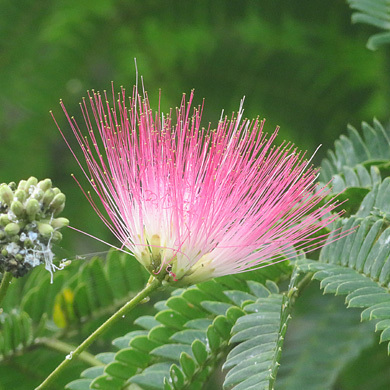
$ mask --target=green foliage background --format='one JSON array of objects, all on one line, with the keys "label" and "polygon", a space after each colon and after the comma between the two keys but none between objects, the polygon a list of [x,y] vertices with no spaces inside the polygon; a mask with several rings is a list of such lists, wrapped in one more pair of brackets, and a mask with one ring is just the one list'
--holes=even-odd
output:
[{"label": "green foliage background", "polygon": [[[69,112],[79,118],[78,102],[88,89],[109,89],[111,81],[131,88],[135,81],[134,58],[137,58],[139,71],[143,76],[153,104],[157,105],[158,89],[162,89],[162,106],[166,110],[179,104],[181,93],[196,89],[196,103],[205,98],[204,123],[216,123],[223,108],[227,113],[237,109],[241,98],[245,95],[245,114],[249,117],[261,116],[267,119],[266,130],[271,133],[276,125],[281,125],[280,139],[286,138],[312,153],[319,144],[324,144],[316,156],[317,165],[338,134],[344,132],[348,121],[355,125],[374,116],[383,121],[388,119],[390,94],[389,55],[385,50],[370,52],[363,44],[375,28],[351,24],[351,11],[345,2],[304,0],[299,2],[281,1],[264,2],[246,1],[131,1],[126,0],[66,1],[22,0],[14,2],[2,0],[0,17],[0,180],[5,182],[24,178],[33,175],[39,178],[49,177],[68,194],[67,212],[73,225],[106,239],[112,239],[95,216],[70,176],[72,172],[81,177],[78,167],[67,149],[48,112],[52,110],[64,131],[70,133],[64,117],[58,106],[59,99],[63,98]],[[94,250],[97,245],[71,233],[72,243],[79,253]]]},{"label": "green foliage background", "polygon": [[[196,104],[205,99],[204,124],[217,122],[223,108],[226,114],[237,109],[241,98],[245,95],[245,116],[267,118],[266,131],[271,132],[277,124],[281,126],[280,139],[286,138],[312,153],[319,144],[323,145],[313,161],[318,165],[349,122],[360,130],[360,122],[375,117],[386,126],[388,120],[390,96],[389,52],[386,47],[371,52],[364,46],[369,36],[378,32],[376,27],[351,24],[351,10],[346,2],[333,0],[271,1],[132,1],[121,0],[69,1],[23,0],[13,2],[2,0],[0,4],[0,182],[16,181],[33,175],[39,178],[49,177],[68,195],[66,214],[72,225],[114,243],[107,230],[94,213],[70,176],[72,172],[81,179],[81,173],[49,115],[51,109],[65,133],[72,135],[57,102],[62,98],[69,112],[81,121],[78,104],[87,89],[109,89],[111,80],[130,89],[135,81],[134,57],[153,103],[157,107],[159,87],[162,89],[162,106],[164,111],[179,104],[182,92],[196,91]],[[370,322],[359,328],[360,309],[345,310],[341,299],[322,297],[317,285],[312,284],[299,299],[286,338],[278,382],[279,389],[302,389],[313,381],[306,373],[317,372],[317,388],[352,389],[387,389],[390,382],[385,346],[378,347]],[[49,275],[37,269],[28,280],[15,283],[7,297],[6,312],[19,305],[29,316],[10,315],[3,328],[11,329],[20,322],[28,330],[30,317],[34,328],[46,314],[51,318],[59,295],[71,330],[84,323],[79,335],[64,334],[77,344],[115,305],[101,292],[120,293],[110,282],[110,267],[95,259],[80,272],[76,265],[55,277],[56,292],[44,301]],[[388,175],[388,165],[375,162],[389,157],[375,156],[375,146],[367,157],[357,156],[354,162],[342,160],[345,145],[340,140],[334,160],[331,154],[323,164],[323,182],[336,175],[335,181],[354,201],[347,216],[355,214],[367,192],[373,198],[380,179],[372,165],[380,167],[383,178]],[[265,278],[283,283],[283,272],[271,268],[257,280],[263,287],[231,278],[218,282],[222,290],[230,289],[229,304],[234,307],[232,317],[248,307],[242,297],[245,292],[248,302],[263,304],[263,288],[277,303],[284,302],[289,307],[294,284],[283,295],[274,284],[266,284]],[[11,387],[23,368],[23,376],[38,384],[61,359],[60,353],[35,350],[21,356],[10,348],[13,357],[1,365],[0,389]],[[324,255],[324,264],[302,260],[300,272],[312,272],[326,290],[324,271],[345,274],[358,284],[370,273],[353,270]],[[71,287],[82,303],[85,294],[99,297],[92,308],[86,323],[72,313],[73,306],[57,291]],[[134,318],[152,312],[152,305],[144,305],[91,349],[92,354],[111,349],[111,339],[130,331]],[[70,253],[86,253],[105,248],[79,234],[66,230],[63,245]],[[220,301],[203,308],[214,315],[211,329],[235,330]],[[77,378],[86,365],[76,362],[74,371],[66,373],[58,388]],[[372,211],[374,217],[383,217],[387,227],[389,211],[387,205],[378,201]],[[288,322],[288,312],[276,322],[278,339],[272,342],[279,347],[283,344],[282,329]],[[157,303],[157,310],[164,312],[175,299]],[[216,375],[206,388],[217,388],[222,379]],[[136,290],[136,281],[129,272],[127,282]],[[279,355],[272,358],[272,369],[276,372]],[[101,275],[101,280],[95,285],[90,275]],[[118,368],[111,354],[107,366]],[[146,316],[145,323],[155,325],[155,318]],[[374,298],[362,306],[372,310]],[[200,306],[201,287],[194,299]],[[115,346],[119,349],[125,345],[117,338]],[[126,343],[138,337],[128,333]],[[23,344],[31,347],[32,339],[26,339]],[[359,218],[373,217],[368,215],[357,212]],[[375,276],[371,275],[368,282],[376,283]],[[379,330],[390,329],[388,322]],[[322,360],[312,361],[311,356],[317,356]],[[39,361],[38,369],[31,369]]]}]

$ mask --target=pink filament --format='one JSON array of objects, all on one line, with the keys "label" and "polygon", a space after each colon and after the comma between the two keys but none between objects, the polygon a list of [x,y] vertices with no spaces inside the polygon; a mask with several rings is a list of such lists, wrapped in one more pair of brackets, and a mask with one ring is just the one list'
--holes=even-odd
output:
[{"label": "pink filament", "polygon": [[72,149],[73,154],[99,198],[109,218],[98,207],[89,193],[85,193],[93,208],[119,241],[138,257],[145,246],[152,246],[148,240],[155,234],[161,238],[161,249],[166,249],[161,268],[176,258],[187,270],[207,254],[211,254],[214,277],[262,267],[294,256],[295,250],[313,250],[324,244],[327,236],[313,237],[324,227],[332,223],[339,215],[331,213],[338,204],[331,201],[320,207],[320,203],[331,191],[327,188],[315,191],[317,171],[310,167],[302,154],[292,144],[284,142],[281,146],[273,146],[278,129],[267,139],[262,131],[264,122],[257,120],[241,120],[242,111],[220,120],[215,130],[201,128],[202,105],[192,110],[193,91],[186,102],[185,94],[176,113],[162,116],[159,110],[153,115],[146,93],[142,99],[134,88],[132,96],[127,102],[124,88],[116,96],[112,87],[112,105],[105,91],[103,95],[92,91],[80,104],[87,131],[82,131],[60,102],[84,155],[87,166],[83,166]]}]

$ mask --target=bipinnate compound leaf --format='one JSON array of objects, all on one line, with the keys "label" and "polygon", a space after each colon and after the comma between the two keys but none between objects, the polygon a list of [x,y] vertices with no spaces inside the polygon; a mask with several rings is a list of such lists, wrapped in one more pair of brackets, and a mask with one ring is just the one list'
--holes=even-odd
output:
[{"label": "bipinnate compound leaf", "polygon": [[95,257],[89,261],[73,260],[69,266],[54,274],[53,283],[50,283],[50,274],[42,267],[36,267],[25,281],[21,279],[14,279],[7,293],[7,298],[2,305],[5,312],[10,312],[16,305],[20,305],[20,310],[26,312],[35,324],[39,323],[44,315],[53,320],[60,329],[78,325],[90,318],[95,318],[109,314],[122,305],[138,292],[138,289],[142,288],[148,278],[147,273],[139,263],[131,256],[112,249],[107,255],[106,259]]},{"label": "bipinnate compound leaf", "polygon": [[384,320],[377,330],[382,332],[381,341],[388,341],[387,335],[390,330],[390,323],[386,322],[390,317],[390,294],[388,288],[390,281],[390,228],[385,220],[372,217],[361,218],[357,217],[352,217],[340,221],[337,227],[342,232],[346,232],[355,226],[355,231],[334,243],[325,247],[322,251],[320,257],[320,262],[311,261],[305,259],[296,261],[299,271],[313,273],[313,279],[320,280],[320,286],[324,292],[339,295],[346,295],[345,301],[348,307],[361,308],[361,321],[372,320]]},{"label": "bipinnate compound leaf", "polygon": [[367,348],[374,344],[373,324],[367,322],[359,323],[359,310],[355,309],[346,310],[342,298],[329,295],[322,295],[316,282],[305,289],[294,305],[294,314],[288,328],[279,371],[277,377],[275,389],[280,390],[303,389],[317,390],[337,388],[337,379],[344,368],[349,364],[353,365],[355,360],[360,354],[364,355]]},{"label": "bipinnate compound leaf", "polygon": [[390,222],[390,202],[388,201],[390,196],[390,177],[386,177],[382,182],[375,185],[373,189],[366,195],[357,211],[356,216],[362,218],[373,216],[385,219]]},{"label": "bipinnate compound leaf", "polygon": [[295,285],[297,281],[298,274],[293,272],[287,293],[279,293],[273,284],[268,295],[264,297],[264,291],[260,288],[256,290],[261,294],[253,303],[247,304],[244,308],[246,315],[239,317],[232,329],[231,343],[238,343],[229,353],[222,368],[229,370],[224,381],[224,389],[232,389],[237,390],[250,388],[271,389],[274,383],[279,365],[279,361],[285,333],[290,316],[291,304],[294,297]]},{"label": "bipinnate compound leaf", "polygon": [[[50,274],[42,267],[41,267],[29,277],[26,284],[21,292],[22,298],[21,297],[20,310],[27,312],[34,322],[39,322],[42,316],[45,314],[52,318],[55,311],[55,300],[56,296],[61,290],[65,284],[66,272],[62,274],[58,273],[55,274],[53,280],[53,284],[50,284]],[[51,289],[51,293],[47,294],[48,287]],[[14,284],[20,283],[18,279],[17,281],[13,281]]]},{"label": "bipinnate compound leaf", "polygon": [[334,193],[338,193],[346,188],[361,188],[366,190],[371,188],[380,181],[379,171],[371,168],[376,166],[380,170],[384,169],[387,173],[390,156],[390,135],[388,130],[379,123],[375,118],[372,126],[365,122],[362,123],[362,128],[363,138],[354,127],[348,125],[348,136],[342,135],[339,139],[335,141],[335,151],[329,150],[328,155],[321,163],[320,182],[326,184],[334,177],[332,184]]},{"label": "bipinnate compound leaf", "polygon": [[[218,366],[227,356],[233,345],[242,341],[234,341],[235,333],[231,339],[233,326],[239,326],[239,320],[248,317],[247,326],[251,327],[250,316],[259,315],[256,311],[264,309],[264,316],[261,329],[265,332],[261,337],[254,340],[258,342],[257,349],[274,345],[267,361],[267,374],[270,367],[277,370],[278,343],[282,344],[283,336],[279,337],[278,331],[281,327],[281,317],[287,323],[287,318],[282,309],[283,302],[287,311],[288,301],[285,295],[279,293],[277,285],[272,281],[265,280],[261,274],[263,270],[252,272],[254,281],[246,275],[241,279],[241,275],[226,277],[220,283],[218,279],[200,284],[187,289],[181,289],[174,291],[169,299],[158,302],[155,306],[158,310],[157,315],[139,317],[136,322],[143,330],[133,331],[117,339],[112,343],[119,349],[114,358],[104,368],[104,373],[98,372],[94,378],[90,378],[89,388],[102,388],[111,382],[111,390],[122,389],[125,385],[139,389],[200,389]],[[275,278],[288,274],[291,268],[287,264],[278,266],[279,273],[273,271]],[[231,366],[227,366],[228,370],[239,370],[233,360]],[[69,384],[69,388],[80,383],[76,381]],[[258,372],[255,371],[252,380],[256,380]],[[272,332],[266,331],[269,326],[274,327]]]},{"label": "bipinnate compound leaf", "polygon": [[352,15],[352,23],[362,23],[370,25],[383,30],[386,31],[374,34],[370,37],[367,43],[367,48],[374,50],[378,49],[381,46],[390,43],[390,15],[389,2],[386,0],[373,0],[369,1],[361,0],[348,0],[350,7],[355,11]]},{"label": "bipinnate compound leaf", "polygon": [[33,344],[35,337],[34,330],[32,324],[32,320],[26,312],[19,312],[15,310],[9,313],[4,312],[0,314],[0,360],[11,357],[13,355],[19,353],[24,349]]},{"label": "bipinnate compound leaf", "polygon": [[[137,293],[137,286],[142,288],[142,284],[147,280],[147,273],[133,257],[115,250],[109,251],[105,260],[97,257],[85,262],[80,265],[80,261],[76,261],[78,270],[62,287],[57,294],[54,316],[54,321],[60,328],[72,326],[84,321],[88,318],[96,318],[113,312]],[[139,278],[135,281],[134,274],[138,274]],[[129,267],[132,269],[132,273],[128,272]]]}]

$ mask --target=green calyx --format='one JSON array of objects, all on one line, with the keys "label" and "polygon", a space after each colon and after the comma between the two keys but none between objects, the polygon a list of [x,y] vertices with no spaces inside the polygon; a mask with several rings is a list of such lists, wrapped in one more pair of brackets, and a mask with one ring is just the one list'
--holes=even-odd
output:
[{"label": "green calyx", "polygon": [[42,199],[42,202],[45,207],[48,207],[49,205],[53,200],[55,196],[55,194],[54,190],[50,188],[51,189],[46,190]]},{"label": "green calyx", "polygon": [[5,232],[7,236],[14,236],[19,233],[20,229],[19,225],[16,223],[11,222],[5,226],[4,231]]},{"label": "green calyx", "polygon": [[51,243],[61,241],[62,237],[60,229],[69,225],[69,219],[61,217],[57,217],[65,207],[66,196],[56,187],[52,188],[52,182],[49,178],[39,181],[36,177],[31,177],[26,180],[22,180],[17,184],[13,182],[0,184],[0,272],[10,272],[16,277],[22,276],[30,269],[41,263],[45,263],[47,268],[47,261],[54,257],[51,248]]},{"label": "green calyx", "polygon": [[38,223],[38,231],[42,236],[46,238],[50,238],[51,235],[54,231],[53,227],[49,224],[47,223]]},{"label": "green calyx", "polygon": [[10,208],[13,213],[18,217],[22,217],[22,216],[24,213],[24,209],[23,204],[19,201],[15,199],[14,199],[11,204]]},{"label": "green calyx", "polygon": [[51,208],[54,212],[62,208],[65,204],[66,197],[65,196],[63,193],[60,193],[56,194],[51,202],[50,201],[49,208]]},{"label": "green calyx", "polygon": [[46,191],[52,187],[52,183],[51,179],[48,179],[48,178],[41,181],[37,184],[38,187],[45,192]]},{"label": "green calyx", "polygon": [[65,227],[69,225],[69,221],[67,218],[61,217],[60,218],[56,218],[51,220],[51,226],[56,229],[59,229]]},{"label": "green calyx", "polygon": [[35,217],[38,212],[41,208],[41,206],[38,200],[36,199],[29,199],[26,203],[25,207],[26,213],[31,220],[35,219]]},{"label": "green calyx", "polygon": [[14,197],[13,191],[11,189],[7,184],[4,183],[0,185],[0,202],[2,202],[4,204],[9,206],[11,203]]}]

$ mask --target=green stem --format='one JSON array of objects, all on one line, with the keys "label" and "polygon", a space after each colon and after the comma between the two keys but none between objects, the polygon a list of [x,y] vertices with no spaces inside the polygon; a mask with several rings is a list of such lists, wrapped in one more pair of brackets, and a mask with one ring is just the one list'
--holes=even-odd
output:
[{"label": "green stem", "polygon": [[104,332],[119,320],[140,302],[151,294],[156,289],[161,286],[161,281],[157,279],[151,279],[145,287],[145,288],[123,306],[81,343],[75,350],[70,352],[62,362],[35,390],[50,389],[52,384],[63,370],[71,363],[72,359],[78,356],[87,348]]},{"label": "green stem", "polygon": [[8,272],[4,272],[0,287],[0,305],[5,296],[8,288],[13,277],[12,273]]},{"label": "green stem", "polygon": [[304,277],[297,283],[296,288],[297,289],[296,293],[296,297],[300,295],[303,291],[310,283],[312,280],[313,272],[307,272]]},{"label": "green stem", "polygon": [[[75,346],[69,344],[55,339],[43,338],[37,340],[37,344],[43,345],[53,350],[68,354],[75,349]],[[83,361],[91,366],[99,366],[104,364],[95,358],[93,354],[83,351],[78,357],[79,360]]]}]

